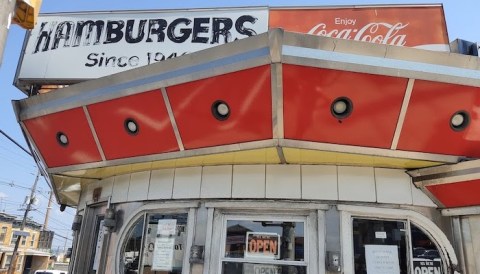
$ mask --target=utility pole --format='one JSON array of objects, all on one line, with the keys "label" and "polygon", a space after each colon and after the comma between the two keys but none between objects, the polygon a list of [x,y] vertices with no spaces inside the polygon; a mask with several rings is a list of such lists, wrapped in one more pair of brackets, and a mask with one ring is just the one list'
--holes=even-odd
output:
[{"label": "utility pole", "polygon": [[[30,196],[24,215],[20,229],[20,231],[23,231],[25,227],[27,220],[28,214],[34,201],[34,197],[36,190],[36,189],[40,174],[40,170],[38,170],[37,173],[35,181],[32,187]],[[8,270],[8,274],[14,274],[16,269],[16,266],[18,258],[18,248],[21,241],[22,236],[18,235],[16,240],[15,245],[11,259],[10,265]]]},{"label": "utility pole", "polygon": [[49,201],[48,204],[45,216],[45,218],[42,230],[47,230],[49,218],[50,212],[52,208],[51,203],[52,205],[53,191],[50,191]]},{"label": "utility pole", "polygon": [[1,0],[0,3],[0,66],[1,66],[3,59],[3,54],[9,29],[13,15],[13,12],[15,8],[16,4],[16,0]]}]

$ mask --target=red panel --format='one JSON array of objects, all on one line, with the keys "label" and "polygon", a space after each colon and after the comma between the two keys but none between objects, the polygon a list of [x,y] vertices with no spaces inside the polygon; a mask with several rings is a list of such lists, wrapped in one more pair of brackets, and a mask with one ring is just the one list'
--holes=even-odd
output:
[{"label": "red panel", "polygon": [[[99,103],[88,106],[90,115],[106,159],[115,159],[154,154],[179,150],[178,146],[162,95],[160,90],[156,90]],[[127,132],[125,128],[125,120],[130,118],[135,120],[139,126],[139,130],[137,134],[133,135]]]},{"label": "red panel", "polygon": [[[416,80],[400,138],[399,140],[398,149],[403,150],[416,151],[441,154],[456,155],[462,155],[472,157],[480,157],[480,124],[478,123],[480,102],[480,88],[471,87],[449,84]],[[454,131],[450,126],[450,120],[452,115],[456,112],[462,110],[466,111],[470,114],[471,120],[470,124],[464,131]]]},{"label": "red panel", "polygon": [[452,207],[475,206],[480,205],[480,180],[474,180],[462,182],[428,186],[426,187],[446,208]]},{"label": "red panel", "polygon": [[[272,107],[270,66],[264,66],[246,70],[170,87],[167,90],[168,94],[184,146],[189,149],[267,139],[272,138]],[[218,100],[222,100],[227,103],[231,110],[230,115],[227,120],[219,121],[213,116],[211,108],[213,103]]]},{"label": "red panel", "polygon": [[[390,148],[407,84],[407,79],[367,74],[290,65],[283,65],[285,139],[291,139],[304,140],[340,144],[371,147]],[[334,117],[330,110],[332,102],[339,97],[347,97],[353,102],[353,111],[350,116],[341,120]]]},{"label": "red panel", "polygon": [[[35,118],[23,121],[26,127],[33,139],[44,159],[48,168],[102,161],[101,157],[99,153],[84,112],[82,108],[76,108],[70,110],[64,111]],[[69,145],[65,146],[60,145],[57,139],[57,133],[63,132],[68,138]]]}]

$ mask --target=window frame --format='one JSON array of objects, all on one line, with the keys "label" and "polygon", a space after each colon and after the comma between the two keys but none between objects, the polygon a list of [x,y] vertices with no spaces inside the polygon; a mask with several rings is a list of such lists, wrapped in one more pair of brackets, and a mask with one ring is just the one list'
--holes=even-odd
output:
[{"label": "window frame", "polygon": [[[270,202],[248,201],[238,201],[234,202],[212,202],[204,204],[208,208],[209,222],[210,226],[207,230],[207,240],[205,250],[206,254],[210,254],[210,259],[205,262],[203,274],[221,274],[222,262],[231,261],[230,258],[224,260],[226,235],[226,228],[227,220],[239,216],[243,219],[248,218],[254,219],[265,218],[273,218],[278,221],[283,221],[294,220],[294,218],[305,218],[304,228],[305,232],[304,254],[309,254],[303,258],[306,265],[307,273],[313,274],[314,273],[324,274],[326,269],[325,266],[325,211],[330,207],[326,205],[286,202],[277,202],[273,204]],[[303,265],[302,262],[296,261],[275,261],[277,265]],[[218,248],[217,245],[211,243],[221,243],[222,247]],[[261,263],[266,261],[253,261]],[[272,260],[265,263],[271,264]]]},{"label": "window frame", "polygon": [[[114,263],[115,273],[124,273],[124,268],[122,254],[124,246],[130,231],[137,222],[143,217],[143,224],[141,249],[139,261],[143,262],[143,256],[144,240],[146,229],[145,223],[148,214],[187,214],[187,228],[185,252],[182,268],[182,273],[189,273],[190,269],[189,252],[193,244],[193,240],[195,229],[195,221],[196,211],[199,205],[197,202],[180,202],[176,203],[166,203],[162,205],[154,204],[148,204],[140,207],[127,217],[124,219],[129,220],[122,227],[119,232],[119,237],[116,244],[117,245]],[[143,273],[142,269],[139,274]]]},{"label": "window frame", "polygon": [[340,226],[343,272],[346,273],[354,273],[353,238],[353,228],[352,224],[354,218],[360,219],[381,220],[397,220],[406,221],[408,233],[407,234],[407,246],[408,252],[407,257],[409,273],[413,274],[413,256],[411,246],[411,224],[413,224],[430,237],[437,247],[442,259],[442,266],[446,274],[452,273],[452,267],[459,264],[452,245],[445,235],[431,220],[417,212],[411,210],[405,209],[377,208],[361,206],[341,205],[337,205],[341,220]]},{"label": "window frame", "polygon": [[4,226],[2,226],[0,232],[0,243],[3,244],[5,240],[8,230],[8,227]]},{"label": "window frame", "polygon": [[249,258],[235,258],[225,257],[226,249],[226,235],[227,225],[228,221],[269,221],[286,222],[284,221],[293,222],[302,222],[304,226],[304,250],[310,248],[311,244],[309,238],[308,226],[307,220],[307,216],[302,217],[294,216],[290,218],[284,216],[276,215],[265,215],[261,214],[255,215],[234,215],[226,214],[223,220],[223,229],[225,233],[222,236],[221,248],[220,249],[221,253],[220,263],[220,267],[219,271],[221,271],[221,266],[223,262],[248,263],[270,264],[275,265],[305,266],[308,270],[308,256],[305,256],[308,253],[304,252],[304,261],[273,260],[269,259]]}]

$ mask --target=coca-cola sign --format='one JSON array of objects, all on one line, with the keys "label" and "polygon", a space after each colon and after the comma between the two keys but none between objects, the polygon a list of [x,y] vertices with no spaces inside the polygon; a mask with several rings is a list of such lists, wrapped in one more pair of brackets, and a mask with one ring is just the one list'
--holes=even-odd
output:
[{"label": "coca-cola sign", "polygon": [[318,24],[308,31],[308,34],[337,38],[345,39],[368,42],[383,44],[387,44],[399,46],[405,46],[407,35],[401,32],[403,29],[409,25],[407,24],[399,23],[393,24],[381,22],[382,23],[369,23],[363,26],[356,28],[345,28],[341,29],[335,28],[327,28],[327,24],[323,23]]},{"label": "coca-cola sign", "polygon": [[436,50],[448,50],[448,39],[442,6],[437,5],[433,6],[393,6],[371,7],[357,7],[353,8],[347,7],[323,9],[314,8],[310,9],[275,9],[270,11],[269,22],[269,28],[275,28],[279,27],[286,30],[322,36],[345,39],[391,45],[413,47]]}]

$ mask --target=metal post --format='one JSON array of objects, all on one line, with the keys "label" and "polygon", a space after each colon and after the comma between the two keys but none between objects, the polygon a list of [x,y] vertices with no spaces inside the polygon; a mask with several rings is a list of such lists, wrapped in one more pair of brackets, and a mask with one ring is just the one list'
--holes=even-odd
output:
[{"label": "metal post", "polygon": [[6,41],[10,25],[13,12],[15,7],[16,1],[14,0],[4,0],[0,1],[0,66],[2,65],[4,48],[5,48]]},{"label": "metal post", "polygon": [[[34,200],[34,196],[36,191],[36,189],[40,174],[40,170],[38,170],[37,173],[35,181],[32,187],[30,197],[24,215],[20,229],[22,231],[24,230],[26,223],[28,214],[31,209],[31,206]],[[14,274],[16,269],[16,265],[18,257],[18,248],[21,240],[21,236],[17,236],[16,240],[15,245],[11,259],[10,265],[8,270],[8,274]]]}]

